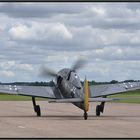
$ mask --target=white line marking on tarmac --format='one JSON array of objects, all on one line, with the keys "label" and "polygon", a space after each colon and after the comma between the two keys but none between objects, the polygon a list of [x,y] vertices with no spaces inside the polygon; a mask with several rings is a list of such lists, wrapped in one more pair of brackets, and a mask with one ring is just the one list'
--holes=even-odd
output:
[{"label": "white line marking on tarmac", "polygon": [[26,128],[23,126],[17,126],[20,128]]}]

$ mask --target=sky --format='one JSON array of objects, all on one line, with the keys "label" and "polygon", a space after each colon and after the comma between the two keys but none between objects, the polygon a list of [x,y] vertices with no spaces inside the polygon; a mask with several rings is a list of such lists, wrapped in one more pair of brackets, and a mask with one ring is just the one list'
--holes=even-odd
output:
[{"label": "sky", "polygon": [[109,2],[103,3],[93,2],[71,3],[65,2],[61,3],[53,2],[54,3],[46,2],[43,3],[39,2],[35,3],[27,2],[22,2],[18,3],[14,2],[10,3],[2,2],[0,4],[0,82],[20,82],[49,81],[53,78],[52,77],[44,78],[39,76],[40,68],[43,64],[44,65],[58,72],[61,68],[70,68],[78,58],[86,59],[87,63],[83,68],[77,71],[82,81],[86,76],[88,80],[103,81],[107,81],[116,80],[121,81],[131,79],[140,80],[140,7],[140,3],[113,3]]}]

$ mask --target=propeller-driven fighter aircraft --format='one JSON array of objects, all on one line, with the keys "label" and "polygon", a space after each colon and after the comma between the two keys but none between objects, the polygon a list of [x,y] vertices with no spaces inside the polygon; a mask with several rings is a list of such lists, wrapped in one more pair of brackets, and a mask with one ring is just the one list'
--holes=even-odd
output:
[{"label": "propeller-driven fighter aircraft", "polygon": [[8,85],[0,85],[0,92],[2,93],[15,94],[27,96],[31,96],[33,104],[34,110],[36,112],[37,116],[41,116],[41,111],[40,106],[36,104],[36,100],[35,99],[36,97],[47,98],[49,103],[71,103],[73,104],[84,111],[84,119],[86,120],[88,116],[87,111],[88,113],[89,107],[89,102],[101,102],[100,104],[96,106],[96,116],[100,116],[100,113],[103,113],[105,104],[105,102],[120,100],[126,100],[123,98],[107,98],[108,94],[109,95],[125,92],[132,90],[140,89],[140,82],[122,83],[115,84],[95,85],[89,86],[88,83],[87,79],[85,78],[83,87],[80,81],[80,79],[77,73],[77,70],[84,66],[84,60],[79,60],[70,68],[65,68],[61,70],[57,73],[45,67],[42,67],[41,71],[41,75],[45,77],[46,76],[50,75],[51,76],[55,76],[55,82],[54,86],[51,87],[47,86],[28,86]]}]

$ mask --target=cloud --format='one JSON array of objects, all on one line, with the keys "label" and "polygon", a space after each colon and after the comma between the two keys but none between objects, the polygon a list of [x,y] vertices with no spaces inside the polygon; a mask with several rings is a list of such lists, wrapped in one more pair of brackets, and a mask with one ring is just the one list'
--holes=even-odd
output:
[{"label": "cloud", "polygon": [[[31,45],[40,46],[40,48],[50,50],[55,50],[60,51],[64,50],[71,51],[75,50],[75,51],[90,49],[102,48],[104,44],[104,43],[100,34],[97,34],[97,31],[91,28],[90,26],[82,27],[76,28],[78,27],[70,27],[65,25],[61,23],[48,23],[50,24],[45,23],[35,22],[30,25],[31,26],[24,25],[20,25],[12,27],[9,30],[9,34],[11,38],[11,41],[19,42],[23,42],[22,43],[21,45],[28,46],[29,44]],[[19,46],[17,42],[17,45],[15,44],[10,46],[18,46]],[[42,28],[40,30],[40,27],[44,27]]]},{"label": "cloud", "polygon": [[[0,61],[1,81],[34,81],[41,80],[38,76],[40,65],[45,64],[58,72],[62,68],[71,66],[79,56],[84,56],[89,62],[85,68],[79,71],[80,77],[84,78],[86,74],[88,79],[102,81],[116,79],[118,80],[132,78],[139,79],[139,71],[140,53],[139,49],[140,43],[139,39],[140,33],[140,9],[139,3],[67,3],[19,3],[0,3],[0,35],[1,39],[0,44]],[[11,77],[3,76],[11,72]]]},{"label": "cloud", "polygon": [[0,5],[0,12],[3,13],[4,13],[10,17],[21,18],[44,18],[54,16],[58,14],[72,14],[79,13],[84,9],[85,5],[83,4],[75,4],[71,3],[67,4],[63,3],[38,3],[27,3],[21,2],[20,5],[17,3],[5,3]]},{"label": "cloud", "polygon": [[18,70],[31,71],[33,70],[33,67],[31,65],[27,64],[23,64],[19,63],[16,61],[2,61],[0,64],[0,69],[7,70]]},{"label": "cloud", "polygon": [[0,71],[0,75],[3,76],[10,77],[14,77],[16,75],[11,71]]},{"label": "cloud", "polygon": [[[66,28],[64,24],[60,23],[34,23],[30,26],[28,26],[23,24],[17,25],[13,27],[9,30],[9,33],[13,39],[18,40],[24,40],[22,41],[31,40],[40,40],[38,41],[50,40],[54,41],[66,39],[67,41],[67,39],[71,39],[73,37],[69,30]],[[39,28],[42,27],[44,28]]]},{"label": "cloud", "polygon": [[14,67],[17,69],[28,71],[32,71],[33,69],[33,67],[31,65],[27,64],[19,64]]}]

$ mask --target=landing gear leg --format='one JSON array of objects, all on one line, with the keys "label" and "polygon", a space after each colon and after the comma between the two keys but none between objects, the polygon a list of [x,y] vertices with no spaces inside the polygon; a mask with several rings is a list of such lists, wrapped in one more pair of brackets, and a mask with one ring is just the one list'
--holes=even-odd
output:
[{"label": "landing gear leg", "polygon": [[84,119],[87,120],[88,115],[86,111],[84,111]]},{"label": "landing gear leg", "polygon": [[39,105],[36,105],[35,97],[32,97],[32,100],[35,113],[36,111],[37,116],[41,116],[41,110]]},{"label": "landing gear leg", "polygon": [[96,106],[96,116],[100,116],[100,112],[102,112],[103,114],[105,102],[101,102],[101,104]]}]

